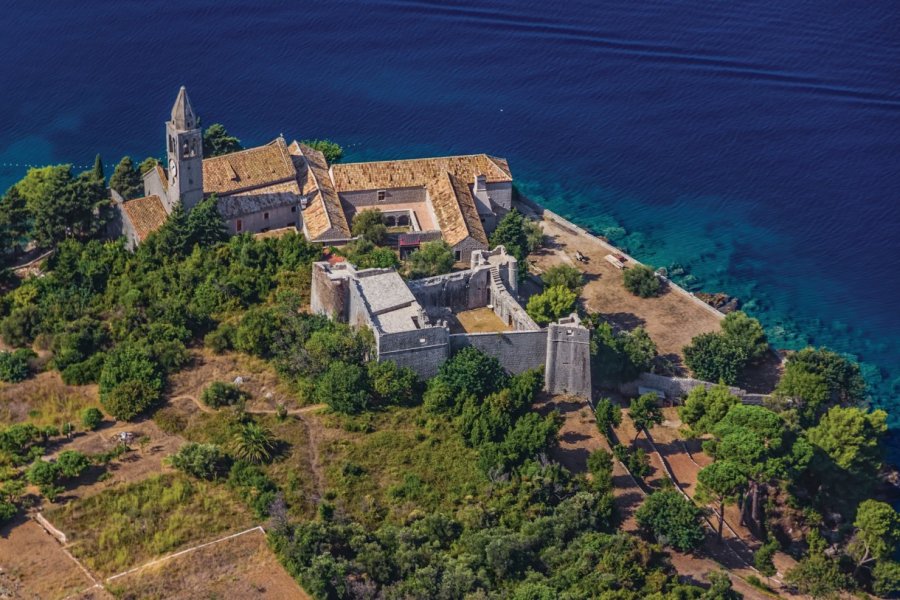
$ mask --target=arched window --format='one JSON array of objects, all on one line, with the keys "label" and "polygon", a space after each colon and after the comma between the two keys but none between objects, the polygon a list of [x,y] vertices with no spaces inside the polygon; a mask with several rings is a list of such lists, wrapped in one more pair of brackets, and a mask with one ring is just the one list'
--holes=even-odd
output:
[{"label": "arched window", "polygon": [[389,216],[385,217],[385,224],[389,227],[394,227],[396,224],[396,220],[394,216]]},{"label": "arched window", "polygon": [[407,226],[410,224],[410,220],[408,215],[400,215],[397,221],[398,226]]}]

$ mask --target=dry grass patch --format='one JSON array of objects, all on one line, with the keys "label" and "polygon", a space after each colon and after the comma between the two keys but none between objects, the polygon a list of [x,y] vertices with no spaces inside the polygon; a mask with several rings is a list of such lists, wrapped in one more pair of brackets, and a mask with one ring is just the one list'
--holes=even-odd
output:
[{"label": "dry grass patch", "polygon": [[95,572],[107,576],[195,543],[199,543],[252,525],[250,515],[241,502],[235,499],[225,486],[189,479],[178,474],[164,474],[128,486],[109,490],[45,512],[47,518],[69,537],[71,552]]},{"label": "dry grass patch", "polygon": [[0,425],[8,425],[28,421],[40,427],[50,425],[60,427],[68,421],[80,427],[82,409],[89,407],[100,407],[97,385],[77,386],[65,385],[57,371],[49,371],[38,374],[32,378],[15,384],[0,383]]},{"label": "dry grass patch", "polygon": [[125,600],[145,599],[150,600],[212,598],[261,598],[283,600],[305,600],[309,598],[281,566],[267,545],[265,535],[258,530],[229,540],[210,545],[151,566],[113,581],[110,587],[118,598]]}]

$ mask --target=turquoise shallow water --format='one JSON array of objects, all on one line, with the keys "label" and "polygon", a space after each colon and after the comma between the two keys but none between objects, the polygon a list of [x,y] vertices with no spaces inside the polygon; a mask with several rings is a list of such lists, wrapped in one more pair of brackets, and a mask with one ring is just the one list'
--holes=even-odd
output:
[{"label": "turquoise shallow water", "polygon": [[327,2],[322,3],[210,1],[146,3],[128,0],[50,6],[0,1],[0,188],[23,176],[26,164],[62,162],[90,165],[97,151],[110,163],[127,153],[137,157],[163,152],[163,123],[179,86],[185,83],[205,123],[222,122],[247,144],[264,143],[283,132],[289,138],[331,137],[347,147],[350,160],[484,151],[507,157],[523,190],[552,209],[595,230],[654,266],[685,265],[696,288],[738,295],[780,348],[826,345],[856,357],[863,365],[874,402],[891,410],[892,425],[900,423],[900,319],[897,315],[900,295],[900,78],[900,14],[891,4],[804,0],[788,4],[759,1],[713,4],[691,0],[537,2],[532,0]]}]

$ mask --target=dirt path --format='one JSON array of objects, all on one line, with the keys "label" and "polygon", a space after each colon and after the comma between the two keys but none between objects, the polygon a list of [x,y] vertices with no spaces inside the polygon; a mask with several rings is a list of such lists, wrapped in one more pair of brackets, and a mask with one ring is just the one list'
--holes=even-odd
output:
[{"label": "dirt path", "polygon": [[313,474],[315,482],[316,502],[323,497],[327,484],[325,477],[324,469],[321,463],[319,448],[322,437],[322,426],[312,413],[324,407],[321,405],[313,405],[299,410],[293,413],[306,428],[309,451],[309,466],[310,470]]}]

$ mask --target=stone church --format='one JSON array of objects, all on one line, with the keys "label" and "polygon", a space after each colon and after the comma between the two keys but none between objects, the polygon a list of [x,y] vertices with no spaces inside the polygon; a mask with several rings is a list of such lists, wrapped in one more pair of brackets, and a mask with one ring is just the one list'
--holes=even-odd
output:
[{"label": "stone church", "polygon": [[120,231],[132,249],[163,224],[179,201],[188,212],[204,198],[215,194],[223,220],[232,234],[291,230],[302,232],[310,241],[339,245],[352,239],[350,224],[356,211],[375,208],[380,209],[401,253],[412,251],[425,241],[443,239],[453,248],[457,261],[468,262],[473,251],[488,250],[488,236],[501,216],[512,208],[512,176],[506,160],[484,154],[373,162],[328,164],[321,152],[297,141],[287,144],[282,136],[265,145],[215,157],[203,159],[202,132],[185,88],[181,87],[166,126],[166,165],[158,165],[143,176],[145,197],[125,201],[113,190],[113,197],[120,219]]}]

